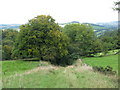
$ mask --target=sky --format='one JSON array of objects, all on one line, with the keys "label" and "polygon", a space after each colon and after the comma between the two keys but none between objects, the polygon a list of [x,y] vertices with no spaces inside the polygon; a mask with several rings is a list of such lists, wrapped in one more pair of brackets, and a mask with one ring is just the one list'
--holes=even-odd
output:
[{"label": "sky", "polygon": [[117,21],[118,19],[118,12],[113,10],[112,8],[114,7],[114,2],[117,0],[0,0],[0,24],[24,24],[28,22],[28,20],[29,20],[39,15],[49,15],[53,17],[56,21],[58,23],[64,23],[73,21],[86,22],[93,23],[100,22],[104,22]]}]

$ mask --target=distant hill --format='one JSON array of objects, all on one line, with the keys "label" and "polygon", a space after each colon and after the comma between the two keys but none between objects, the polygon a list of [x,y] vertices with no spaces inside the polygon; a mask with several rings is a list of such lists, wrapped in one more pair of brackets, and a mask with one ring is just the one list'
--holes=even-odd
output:
[{"label": "distant hill", "polygon": [[118,27],[118,23],[120,23],[120,20],[119,22],[117,21],[112,21],[114,22],[109,22],[97,23],[96,24],[108,27],[109,28],[114,28]]},{"label": "distant hill", "polygon": [[0,29],[19,29],[19,26],[22,24],[0,24]]},{"label": "distant hill", "polygon": [[118,27],[118,23],[120,23],[120,21],[118,22],[119,21],[114,21],[112,22],[100,23],[95,23],[97,24],[105,27],[111,30],[112,28],[112,30],[117,28]]},{"label": "distant hill", "polygon": [[[90,24],[93,28],[97,36],[98,36],[102,35],[105,31],[109,31],[116,30],[118,27],[118,21],[115,21],[111,22],[104,22],[100,23],[102,22],[98,23],[94,23],[96,24],[90,23],[81,23],[84,24]],[[19,26],[22,24],[0,24],[0,29],[19,29]],[[80,23],[79,21],[70,21],[72,22],[64,23],[57,23],[62,27],[63,27],[67,24]],[[119,20],[119,22],[120,22],[120,21]]]},{"label": "distant hill", "polygon": [[77,21],[70,21],[72,22],[62,23],[58,23],[59,26],[63,27],[68,24],[79,23],[81,22]]},{"label": "distant hill", "polygon": [[[102,35],[105,31],[109,31],[116,30],[118,27],[118,21],[114,21],[112,22],[108,22],[104,23],[106,22],[100,23],[94,23],[96,24],[90,23],[81,23],[84,24],[90,24],[92,26],[94,30],[97,35],[98,36]],[[67,24],[78,23],[80,22],[77,21],[71,21],[73,22],[63,23],[58,24],[63,27]]]},{"label": "distant hill", "polygon": [[109,22],[103,23],[105,22],[101,23],[96,23],[96,25],[92,24],[90,25],[93,26],[93,28],[94,28],[97,35],[101,35],[106,31],[110,31],[117,30],[118,26],[118,21],[112,21],[114,22]]},{"label": "distant hill", "polygon": [[118,26],[118,22],[116,21],[117,22],[113,22],[103,23],[98,23],[94,24],[90,23],[83,23],[86,24],[90,24],[93,28],[95,32],[97,35],[97,36],[101,35],[106,31],[110,31],[117,30]]}]

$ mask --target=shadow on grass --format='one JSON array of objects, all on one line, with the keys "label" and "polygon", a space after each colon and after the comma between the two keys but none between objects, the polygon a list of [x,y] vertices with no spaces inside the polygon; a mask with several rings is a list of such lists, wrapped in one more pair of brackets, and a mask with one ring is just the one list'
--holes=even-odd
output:
[{"label": "shadow on grass", "polygon": [[41,60],[23,60],[21,61],[27,61],[25,62],[29,61],[28,62],[30,61],[35,62],[39,62]]}]

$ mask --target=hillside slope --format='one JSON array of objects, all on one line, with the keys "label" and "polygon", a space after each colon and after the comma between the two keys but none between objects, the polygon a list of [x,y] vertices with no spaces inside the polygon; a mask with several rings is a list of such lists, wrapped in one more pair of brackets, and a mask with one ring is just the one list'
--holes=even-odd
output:
[{"label": "hillside slope", "polygon": [[[87,65],[82,63],[81,60],[78,60],[74,65],[65,67],[55,66],[54,66],[50,64],[42,64],[43,62],[36,67],[32,69],[24,71],[25,72],[20,72],[15,74],[9,75],[3,75],[3,88],[117,88],[118,84],[117,85],[117,80],[115,76],[109,76],[98,73],[93,71],[91,67],[87,66]],[[8,72],[10,72],[9,70]]]}]

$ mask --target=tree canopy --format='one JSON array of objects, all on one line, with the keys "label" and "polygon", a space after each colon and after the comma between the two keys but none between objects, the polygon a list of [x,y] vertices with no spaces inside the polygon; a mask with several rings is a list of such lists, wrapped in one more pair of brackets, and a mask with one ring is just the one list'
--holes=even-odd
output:
[{"label": "tree canopy", "polygon": [[20,28],[20,32],[16,40],[14,49],[13,50],[13,57],[20,58],[26,58],[37,57],[41,59],[39,60],[51,60],[53,61],[57,59],[55,58],[60,58],[64,56],[68,53],[67,48],[67,46],[69,42],[68,37],[62,32],[60,27],[51,16],[41,15],[29,20],[29,22],[28,23],[21,26]]},{"label": "tree canopy", "polygon": [[7,59],[5,60],[9,59],[13,59],[12,58],[11,54],[12,56],[12,51],[17,34],[18,36],[18,31],[11,29],[5,29],[7,30],[2,30],[2,58],[3,60]]},{"label": "tree canopy", "polygon": [[73,52],[83,56],[86,56],[93,52],[92,50],[93,44],[93,43],[96,39],[96,37],[94,33],[93,29],[90,25],[86,24],[69,24],[65,26],[63,32],[66,33],[71,40],[71,44],[73,48],[71,48]]}]

